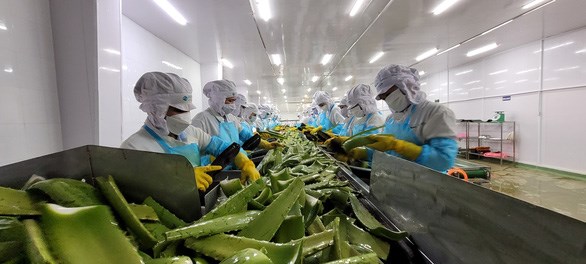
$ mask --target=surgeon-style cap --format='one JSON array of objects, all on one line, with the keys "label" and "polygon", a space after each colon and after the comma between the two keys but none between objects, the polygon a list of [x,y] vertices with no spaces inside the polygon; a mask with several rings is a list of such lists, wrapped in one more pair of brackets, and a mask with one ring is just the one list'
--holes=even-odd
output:
[{"label": "surgeon-style cap", "polygon": [[208,82],[204,85],[203,90],[204,95],[209,98],[208,103],[213,110],[222,116],[226,115],[231,113],[225,113],[223,108],[226,98],[233,97],[237,96],[235,83],[229,80],[216,80]]},{"label": "surgeon-style cap", "polygon": [[249,116],[254,113],[257,115],[259,115],[259,110],[256,104],[252,103],[247,104],[243,105],[244,108],[242,110],[242,117],[246,119],[248,119]]},{"label": "surgeon-style cap", "polygon": [[[142,75],[135,85],[134,90],[135,97],[141,104],[141,109],[146,112],[148,111],[149,105],[164,105],[165,107],[172,106],[184,111],[189,111],[195,109],[195,107],[192,102],[192,89],[190,84],[187,80],[172,73],[153,72],[149,72]],[[146,110],[142,108],[147,108]]]},{"label": "surgeon-style cap", "polygon": [[330,106],[333,102],[329,93],[322,91],[316,91],[313,96],[313,103],[316,105],[318,105],[322,103],[326,103]]},{"label": "surgeon-style cap", "polygon": [[378,72],[374,82],[377,93],[376,99],[380,99],[380,95],[388,91],[392,86],[396,86],[407,95],[408,98],[411,103],[418,104],[424,101],[427,95],[420,89],[419,80],[420,76],[416,69],[404,66],[392,64],[385,67]]},{"label": "surgeon-style cap", "polygon": [[373,113],[377,111],[375,96],[374,92],[369,85],[361,84],[355,85],[355,87],[348,91],[347,95],[348,107],[351,108],[358,104],[360,105],[366,114]]},{"label": "surgeon-style cap", "polygon": [[172,73],[153,72],[149,72],[142,75],[135,85],[134,90],[135,97],[141,105],[138,107],[148,115],[145,124],[155,130],[160,135],[166,136],[169,132],[165,118],[169,105],[184,111],[189,111],[196,108],[192,103],[192,90],[191,86],[187,80]]},{"label": "surgeon-style cap", "polygon": [[339,105],[343,105],[348,106],[348,97],[346,93],[341,100],[339,104]]}]

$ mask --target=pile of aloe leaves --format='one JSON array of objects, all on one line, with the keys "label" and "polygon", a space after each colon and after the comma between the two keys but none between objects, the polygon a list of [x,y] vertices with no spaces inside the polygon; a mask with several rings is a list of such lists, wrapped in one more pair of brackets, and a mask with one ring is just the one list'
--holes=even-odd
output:
[{"label": "pile of aloe leaves", "polygon": [[291,131],[284,134],[281,141],[286,147],[269,151],[258,167],[263,177],[257,181],[242,185],[238,179],[221,182],[221,188],[227,198],[196,222],[186,223],[149,196],[142,204],[129,204],[112,177],[97,177],[95,186],[78,180],[58,178],[40,181],[19,190],[0,187],[0,263],[382,263],[388,259],[391,241],[406,238],[406,232],[392,232],[376,220],[361,203],[347,182],[337,178],[337,164],[320,151],[315,144],[304,139],[300,133]]}]

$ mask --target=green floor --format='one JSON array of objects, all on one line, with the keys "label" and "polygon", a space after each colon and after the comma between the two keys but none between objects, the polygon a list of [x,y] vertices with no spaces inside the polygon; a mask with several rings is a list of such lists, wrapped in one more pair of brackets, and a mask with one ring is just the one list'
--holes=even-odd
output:
[{"label": "green floor", "polygon": [[473,162],[491,167],[492,175],[492,181],[481,183],[481,185],[496,191],[501,192],[528,202],[586,222],[586,178],[583,179],[568,177],[558,173],[523,167],[512,165],[501,165],[497,163],[484,161],[470,160]]}]

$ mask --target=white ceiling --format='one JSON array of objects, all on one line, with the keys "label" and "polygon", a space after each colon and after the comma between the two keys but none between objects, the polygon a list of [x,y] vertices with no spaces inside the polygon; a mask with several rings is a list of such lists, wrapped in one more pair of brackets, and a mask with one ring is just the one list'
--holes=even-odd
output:
[{"label": "white ceiling", "polygon": [[[256,14],[255,0],[246,1],[242,0],[169,0],[189,21],[186,27],[174,22],[151,1],[143,0],[122,0],[122,10],[125,15],[154,34],[201,63],[216,62],[222,57],[230,60],[236,66],[232,69],[224,67],[224,77],[244,86],[243,80],[248,79],[253,82],[248,101],[265,103],[269,99],[283,111],[295,111],[305,94],[309,97],[304,102],[309,102],[314,91],[319,88],[333,93],[334,97],[340,97],[355,84],[364,83],[371,84],[378,70],[385,65],[392,63],[410,65],[430,73],[444,70],[448,67],[459,65],[526,43],[586,25],[586,18],[583,11],[584,0],[559,0],[539,10],[520,17],[526,11],[520,8],[530,0],[461,0],[441,15],[435,16],[431,12],[442,0],[366,0],[360,12],[354,18],[348,15],[356,0],[269,0],[273,17],[267,23]],[[441,51],[470,39],[489,29],[515,17],[514,21],[490,33],[472,40],[449,52],[417,63],[414,57],[434,47]],[[500,45],[498,49],[470,58],[465,56],[466,52],[494,41]],[[274,53],[280,54],[284,63],[280,66],[272,65],[268,55]],[[335,54],[330,63],[324,66],[319,63],[325,53]],[[369,60],[377,51],[385,51],[384,57],[370,65]],[[276,80],[281,75],[285,80],[284,85],[279,85]],[[310,80],[314,74],[321,77],[315,84]],[[259,98],[255,90],[260,90],[267,99]],[[343,81],[347,75],[355,76],[349,81]],[[284,95],[280,89],[288,90]],[[288,105],[283,96],[287,95]]]}]

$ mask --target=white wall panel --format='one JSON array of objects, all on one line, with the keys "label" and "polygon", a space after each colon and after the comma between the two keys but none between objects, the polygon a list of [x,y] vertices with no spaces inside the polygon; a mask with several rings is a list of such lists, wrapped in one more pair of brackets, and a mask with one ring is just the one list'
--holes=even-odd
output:
[{"label": "white wall panel", "polygon": [[48,1],[28,0],[6,0],[0,2],[0,23],[4,24],[0,32],[0,87],[2,91],[0,98],[0,150],[0,166],[59,151],[63,148],[60,119],[58,92],[56,81],[55,64],[49,3]]},{"label": "white wall panel", "polygon": [[483,114],[484,103],[482,99],[473,100],[456,102],[450,102],[448,106],[454,113],[457,119],[480,119]]},{"label": "white wall panel", "polygon": [[[138,25],[134,22],[126,17],[122,15],[122,60],[123,64],[122,79],[122,139],[126,138],[138,130],[143,124],[147,115],[138,108],[139,104],[136,100],[133,93],[134,85],[145,72],[157,71],[174,73],[190,81],[193,90],[193,102],[197,109],[192,112],[192,115],[204,109],[202,106],[203,98],[201,80],[200,67],[199,63],[194,60]],[[162,63],[164,60],[181,69],[171,67]]]},{"label": "white wall panel", "polygon": [[586,87],[582,87],[577,89],[567,89],[552,91],[547,91],[543,93],[543,127],[542,140],[543,146],[542,161],[545,166],[582,173],[586,172],[586,161],[584,153],[585,149],[586,127],[586,107],[584,107],[584,100],[586,97]]},{"label": "white wall panel", "polygon": [[560,88],[568,88],[582,86],[586,86],[586,28],[578,31],[573,32],[546,39],[544,42],[544,90]]}]

